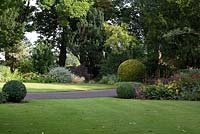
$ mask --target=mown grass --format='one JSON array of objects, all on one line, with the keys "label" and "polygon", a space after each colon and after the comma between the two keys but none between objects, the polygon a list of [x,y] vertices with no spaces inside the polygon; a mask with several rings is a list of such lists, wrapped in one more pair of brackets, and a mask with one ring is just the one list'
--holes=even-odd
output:
[{"label": "mown grass", "polygon": [[[27,88],[28,92],[61,92],[72,91],[76,91],[93,90],[108,89],[112,89],[116,87],[114,85],[98,84],[57,84],[53,83],[51,84],[35,83],[24,83]],[[0,90],[3,86],[3,83],[0,83]]]},{"label": "mown grass", "polygon": [[111,98],[99,98],[97,99],[79,99],[57,100],[34,100],[27,103],[19,104],[0,104],[0,134],[185,134],[199,134],[200,130],[200,102],[176,101],[155,101],[133,100],[126,100]]}]

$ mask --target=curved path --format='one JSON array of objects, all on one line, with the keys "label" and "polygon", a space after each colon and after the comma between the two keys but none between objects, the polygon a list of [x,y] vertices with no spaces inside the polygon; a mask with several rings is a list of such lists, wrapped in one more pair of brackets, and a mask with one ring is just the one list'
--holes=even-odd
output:
[{"label": "curved path", "polygon": [[68,92],[56,92],[40,93],[28,93],[25,98],[25,100],[38,99],[64,99],[81,98],[89,98],[106,97],[115,97],[117,96],[116,91],[115,89],[110,89],[106,90],[92,90],[84,91]]}]

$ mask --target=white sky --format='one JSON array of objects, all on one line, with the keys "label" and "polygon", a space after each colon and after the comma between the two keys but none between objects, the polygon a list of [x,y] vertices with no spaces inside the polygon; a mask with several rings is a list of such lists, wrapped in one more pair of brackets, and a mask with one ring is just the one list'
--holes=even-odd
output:
[{"label": "white sky", "polygon": [[34,32],[26,32],[25,35],[30,42],[33,43],[36,41],[37,41],[39,34],[35,32],[37,31],[32,31]]}]

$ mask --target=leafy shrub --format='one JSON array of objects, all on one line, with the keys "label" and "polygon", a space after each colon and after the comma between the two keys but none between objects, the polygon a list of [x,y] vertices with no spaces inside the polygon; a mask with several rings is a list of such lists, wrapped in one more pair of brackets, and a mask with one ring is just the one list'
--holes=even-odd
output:
[{"label": "leafy shrub", "polygon": [[33,66],[35,71],[41,74],[43,74],[48,73],[50,68],[54,65],[54,56],[52,51],[51,44],[49,44],[49,43],[45,41],[46,42],[39,41],[35,48],[33,50],[32,56],[32,60]]},{"label": "leafy shrub", "polygon": [[26,73],[22,75],[24,83],[25,82],[31,82],[31,80],[32,80],[39,75],[37,73],[29,72],[31,73]]},{"label": "leafy shrub", "polygon": [[132,84],[133,83],[123,82],[122,83],[118,83],[117,86],[117,94],[119,98],[130,99],[130,98],[134,98],[135,96],[135,89]]},{"label": "leafy shrub", "polygon": [[186,80],[182,75],[179,80],[172,81],[167,83],[163,83],[160,81],[159,81],[154,85],[152,85],[144,87],[142,92],[145,98],[148,99],[155,99],[159,100],[161,99],[178,100],[176,99],[183,100],[200,100],[200,84],[193,79],[194,78],[189,77],[188,76]]},{"label": "leafy shrub", "polygon": [[180,80],[181,88],[180,90],[181,98],[185,100],[200,100],[200,70],[196,69],[191,69],[180,73]]},{"label": "leafy shrub", "polygon": [[176,90],[167,89],[164,85],[160,86],[152,85],[148,86],[146,86],[143,91],[143,96],[147,99],[163,100],[172,100],[177,99],[177,95],[178,95],[176,91]]},{"label": "leafy shrub", "polygon": [[71,72],[67,69],[63,67],[57,67],[52,69],[51,69],[49,73],[48,72],[48,76],[53,78],[57,81],[55,82],[62,83],[68,83],[72,81],[72,76]]},{"label": "leafy shrub", "polygon": [[84,77],[80,77],[76,75],[72,74],[72,82],[75,83],[84,83],[85,79]]},{"label": "leafy shrub", "polygon": [[3,86],[2,90],[3,94],[4,92],[6,96],[6,100],[9,102],[20,102],[25,98],[27,91],[25,85],[21,82],[14,80],[8,82]]},{"label": "leafy shrub", "polygon": [[154,85],[151,85],[144,87],[143,92],[145,99],[160,99],[159,95],[157,94],[159,94],[157,90],[156,91],[156,86]]},{"label": "leafy shrub", "polygon": [[0,91],[0,105],[3,101],[3,95]]},{"label": "leafy shrub", "polygon": [[16,72],[11,73],[10,68],[9,67],[0,65],[0,82],[6,82],[12,80],[21,80],[21,77],[17,70],[14,71]]},{"label": "leafy shrub", "polygon": [[38,83],[53,83],[57,81],[53,78],[47,75],[44,75],[31,72],[32,73],[29,73],[23,74],[22,78],[23,76],[23,82]]},{"label": "leafy shrub", "polygon": [[3,96],[1,92],[0,93],[0,103],[4,102],[3,101]]},{"label": "leafy shrub", "polygon": [[7,102],[6,101],[6,97],[5,93],[0,92],[0,104],[3,103]]},{"label": "leafy shrub", "polygon": [[92,75],[88,73],[88,68],[83,65],[80,65],[76,67],[73,67],[71,70],[72,73],[78,76],[83,77],[87,80],[90,80],[92,76]]},{"label": "leafy shrub", "polygon": [[109,75],[103,76],[99,82],[99,83],[104,84],[114,84],[120,81],[119,80],[119,79],[116,75],[112,74],[114,75]]},{"label": "leafy shrub", "polygon": [[33,64],[31,60],[32,59],[26,59],[19,61],[19,67],[18,68],[19,72],[24,73],[29,73],[33,71],[34,69]]},{"label": "leafy shrub", "polygon": [[120,65],[118,69],[118,73],[120,80],[125,81],[142,81],[144,77],[145,71],[145,67],[143,63],[139,62],[139,61],[134,59],[130,59],[130,60],[125,61],[121,64]]}]

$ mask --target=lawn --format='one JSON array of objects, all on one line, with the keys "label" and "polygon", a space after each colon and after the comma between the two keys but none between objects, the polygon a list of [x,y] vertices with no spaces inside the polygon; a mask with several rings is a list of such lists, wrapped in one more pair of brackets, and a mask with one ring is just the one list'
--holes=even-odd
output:
[{"label": "lawn", "polygon": [[176,101],[156,101],[134,100],[126,100],[111,98],[99,98],[97,99],[78,99],[56,100],[34,100],[27,103],[19,104],[0,104],[0,134],[185,134],[199,134],[200,130],[200,102]]},{"label": "lawn", "polygon": [[[108,89],[112,89],[116,87],[114,85],[98,84],[50,84],[34,83],[24,83],[27,88],[28,92],[58,92],[75,91],[92,90]],[[0,83],[0,88],[4,87],[3,86],[3,83]]]}]

